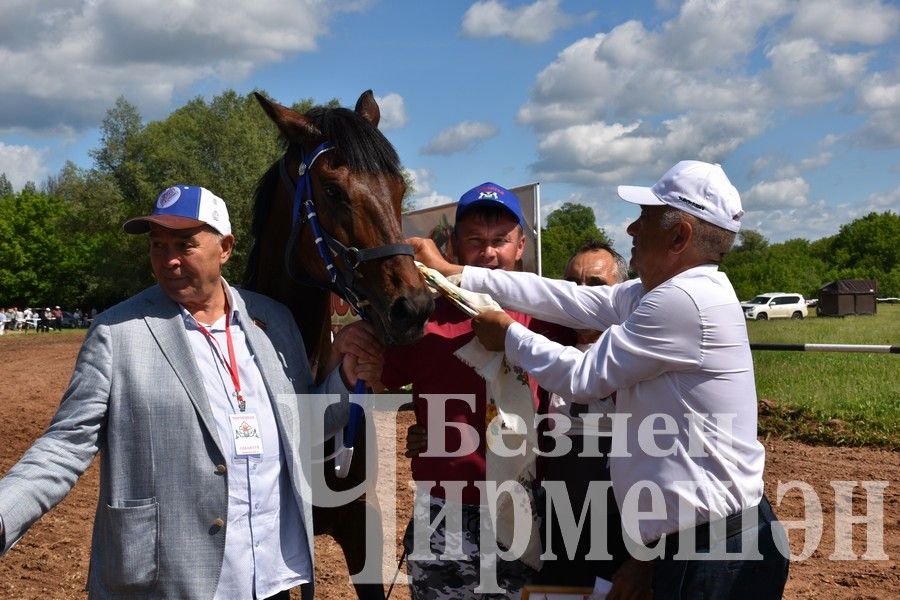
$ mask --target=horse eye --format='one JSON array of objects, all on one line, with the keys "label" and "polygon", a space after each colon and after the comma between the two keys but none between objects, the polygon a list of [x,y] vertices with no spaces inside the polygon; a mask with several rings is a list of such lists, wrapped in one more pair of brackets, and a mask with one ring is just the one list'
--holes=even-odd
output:
[{"label": "horse eye", "polygon": [[343,191],[338,185],[329,183],[324,185],[323,188],[324,193],[329,200],[333,200],[341,198],[343,195]]}]

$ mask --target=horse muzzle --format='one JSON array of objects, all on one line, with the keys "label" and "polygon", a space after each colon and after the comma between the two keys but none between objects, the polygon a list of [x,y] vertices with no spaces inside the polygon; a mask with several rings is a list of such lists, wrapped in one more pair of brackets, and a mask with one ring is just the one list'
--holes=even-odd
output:
[{"label": "horse muzzle", "polygon": [[387,311],[387,318],[382,319],[385,340],[388,345],[407,345],[417,342],[423,337],[425,325],[434,308],[434,300],[426,290],[413,289],[395,298]]}]

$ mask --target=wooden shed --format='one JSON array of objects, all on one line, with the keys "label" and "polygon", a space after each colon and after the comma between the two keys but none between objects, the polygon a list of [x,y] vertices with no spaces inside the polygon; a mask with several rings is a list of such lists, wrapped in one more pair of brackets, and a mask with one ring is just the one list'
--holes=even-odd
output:
[{"label": "wooden shed", "polygon": [[822,316],[871,315],[876,314],[876,294],[877,284],[876,280],[853,279],[833,281],[820,288],[817,309],[817,315]]}]

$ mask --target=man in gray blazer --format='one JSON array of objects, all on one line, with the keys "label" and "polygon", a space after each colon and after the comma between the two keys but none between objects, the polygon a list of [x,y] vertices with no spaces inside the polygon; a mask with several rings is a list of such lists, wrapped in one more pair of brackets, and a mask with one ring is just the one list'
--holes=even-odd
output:
[{"label": "man in gray blazer", "polygon": [[[151,266],[159,283],[97,316],[86,337],[71,380],[49,428],[0,481],[0,546],[4,553],[21,538],[30,525],[64,498],[99,450],[101,454],[101,481],[93,534],[88,587],[90,598],[287,598],[289,588],[302,584],[310,592],[313,578],[311,509],[299,458],[318,440],[300,436],[310,422],[325,422],[321,438],[333,434],[347,422],[347,381],[380,379],[380,347],[365,326],[349,330],[356,343],[338,343],[348,354],[333,354],[329,364],[341,363],[319,386],[315,386],[299,331],[286,307],[261,295],[231,288],[220,275],[234,245],[225,202],[204,188],[178,185],[161,193],[151,214],[125,223],[127,233],[149,233]],[[332,403],[324,396],[296,398],[302,393],[343,394],[341,401]]]}]

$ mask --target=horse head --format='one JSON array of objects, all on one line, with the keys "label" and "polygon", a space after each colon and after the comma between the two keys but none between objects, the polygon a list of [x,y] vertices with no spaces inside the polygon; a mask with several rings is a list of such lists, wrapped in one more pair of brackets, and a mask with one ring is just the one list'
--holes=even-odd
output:
[{"label": "horse head", "polygon": [[377,128],[381,113],[370,89],[361,95],[353,111],[343,108],[316,107],[303,114],[280,105],[256,93],[256,98],[287,142],[287,150],[278,164],[279,177],[269,226],[281,229],[280,239],[285,242],[284,267],[289,276],[333,289],[358,308],[387,344],[409,344],[422,338],[425,323],[433,310],[433,301],[414,263],[409,247],[404,244],[400,218],[400,209],[406,186],[396,151]]}]

